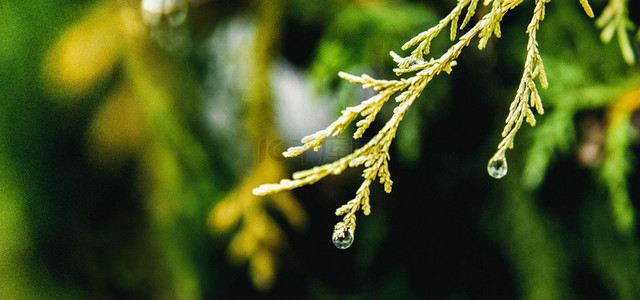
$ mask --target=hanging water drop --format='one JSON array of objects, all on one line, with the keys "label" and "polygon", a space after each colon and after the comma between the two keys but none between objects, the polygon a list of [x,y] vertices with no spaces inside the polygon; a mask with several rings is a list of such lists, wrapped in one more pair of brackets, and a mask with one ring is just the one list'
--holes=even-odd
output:
[{"label": "hanging water drop", "polygon": [[487,166],[487,170],[490,176],[494,178],[499,179],[503,177],[507,174],[508,169],[507,168],[507,162],[503,152],[499,150],[490,160]]},{"label": "hanging water drop", "polygon": [[409,67],[414,67],[418,65],[424,64],[424,61],[423,60],[419,60],[415,59],[413,60],[409,63]]},{"label": "hanging water drop", "polygon": [[352,229],[351,231],[348,227],[342,230],[342,235],[340,235],[335,232],[334,232],[332,241],[333,241],[334,246],[339,249],[345,249],[349,248],[352,244],[354,240],[354,237]]}]

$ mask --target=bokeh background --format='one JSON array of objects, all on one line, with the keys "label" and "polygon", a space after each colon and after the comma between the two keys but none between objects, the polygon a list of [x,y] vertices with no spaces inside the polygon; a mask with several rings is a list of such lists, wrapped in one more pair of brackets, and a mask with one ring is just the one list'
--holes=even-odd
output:
[{"label": "bokeh background", "polygon": [[[640,68],[623,60],[617,40],[603,44],[599,30],[575,1],[551,1],[538,38],[551,87],[541,92],[546,111],[535,128],[523,127],[508,155],[509,174],[499,181],[487,176],[486,163],[493,154],[520,78],[526,53],[526,28],[534,5],[528,0],[503,18],[501,39],[492,39],[482,52],[473,44],[464,51],[452,73],[434,79],[403,121],[391,152],[392,194],[386,194],[377,184],[372,188],[372,215],[359,217],[354,246],[340,251],[331,244],[335,209],[353,197],[362,171],[357,169],[293,191],[262,198],[251,195],[252,187],[286,178],[294,171],[333,161],[364,143],[350,140],[348,133],[328,141],[322,150],[285,161],[279,154],[303,137],[327,126],[345,108],[371,96],[371,92],[337,78],[338,71],[393,79],[390,50],[400,53],[402,43],[436,23],[452,9],[454,1],[347,0],[133,1],[8,0],[0,2],[0,299],[620,299],[640,299],[640,254],[637,212],[640,204],[639,140],[640,134]],[[446,31],[432,45],[434,56],[443,53],[449,44]],[[382,112],[365,136],[371,137],[391,114],[391,107]],[[640,24],[638,1],[629,1],[630,20]],[[629,26],[630,45],[638,55],[637,27]],[[607,2],[592,0],[597,17]],[[474,20],[488,11],[482,6]]]}]

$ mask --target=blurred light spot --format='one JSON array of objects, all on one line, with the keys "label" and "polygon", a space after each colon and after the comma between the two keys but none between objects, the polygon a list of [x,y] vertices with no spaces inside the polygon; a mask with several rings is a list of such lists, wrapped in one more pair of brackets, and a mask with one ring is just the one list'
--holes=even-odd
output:
[{"label": "blurred light spot", "polygon": [[109,5],[92,14],[87,15],[82,21],[68,29],[50,50],[47,56],[44,71],[47,80],[53,91],[60,91],[76,96],[85,94],[100,80],[111,72],[120,55],[120,51],[123,45],[121,22],[116,22],[122,19],[114,16],[115,12]]},{"label": "blurred light spot", "polygon": [[138,151],[144,143],[147,134],[146,130],[144,113],[138,103],[132,92],[128,89],[123,88],[118,91],[106,101],[92,121],[87,137],[89,156],[102,166],[116,166]]}]

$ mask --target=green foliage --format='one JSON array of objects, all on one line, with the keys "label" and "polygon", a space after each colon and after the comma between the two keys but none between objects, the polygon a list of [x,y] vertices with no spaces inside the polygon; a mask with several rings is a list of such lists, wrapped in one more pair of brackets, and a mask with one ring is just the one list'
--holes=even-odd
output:
[{"label": "green foliage", "polygon": [[[640,79],[637,73],[627,67],[614,46],[602,47],[596,31],[585,21],[576,17],[580,14],[570,3],[558,2],[556,9],[550,11],[546,25],[555,30],[539,35],[540,44],[552,46],[547,50],[542,45],[542,54],[546,63],[549,80],[553,84],[541,94],[550,109],[542,123],[530,130],[528,137],[530,145],[524,145],[526,153],[523,157],[524,168],[521,177],[522,186],[534,195],[545,183],[547,170],[559,160],[564,160],[576,153],[576,160],[590,167],[596,180],[602,184],[587,188],[592,195],[578,203],[581,216],[580,232],[574,234],[558,224],[536,230],[541,234],[556,236],[550,240],[552,250],[544,256],[562,258],[557,264],[564,266],[547,275],[561,281],[572,275],[561,270],[574,264],[593,268],[616,299],[636,299],[640,292],[635,283],[640,281],[637,264],[639,258],[635,215],[635,211],[629,195],[628,177],[635,163],[632,154],[634,130],[630,126],[629,109],[637,109],[637,101],[631,100],[638,95],[633,89]],[[605,112],[605,120],[597,121],[583,118],[598,111]],[[531,266],[519,271],[526,280],[535,280],[536,274],[526,274],[535,267]],[[520,194],[514,198],[512,192],[507,192],[509,200],[521,202],[530,197]],[[558,242],[557,236],[564,236],[566,241],[585,241],[576,245]],[[526,261],[540,261],[529,256],[528,259],[514,258],[514,265]],[[585,250],[585,254],[581,255],[574,252],[575,246]],[[514,217],[512,222],[524,222],[521,217]],[[592,54],[593,47],[600,47],[601,51]],[[552,47],[566,42],[568,46]],[[549,286],[548,291],[560,289]],[[521,249],[520,253],[530,253],[525,249]],[[591,53],[588,55],[575,55],[581,53]],[[513,250],[517,248],[506,246]]]},{"label": "green foliage", "polygon": [[[359,96],[353,86],[344,81],[339,81],[335,75],[340,71],[357,72],[371,71],[375,74],[390,75],[393,65],[389,59],[389,50],[396,49],[416,33],[438,21],[433,9],[421,3],[394,3],[383,1],[375,1],[370,3],[346,3],[329,21],[317,46],[317,53],[309,70],[316,92],[323,92],[336,85],[334,105],[338,110],[353,104],[353,100]],[[443,95],[435,93],[429,102],[422,101],[415,104],[417,111],[409,111],[403,123],[403,130],[399,131],[397,146],[402,161],[408,164],[415,163],[419,158],[421,143],[419,133],[425,124],[419,116],[430,104],[431,108],[439,102],[438,95]],[[438,51],[445,49],[445,40],[437,39],[433,47]],[[442,89],[442,82],[433,86],[433,90]],[[377,65],[375,69],[369,69]]]},{"label": "green foliage", "polygon": [[[574,123],[577,114],[586,111],[614,106],[617,98],[621,97],[623,91],[627,90],[638,82],[639,78],[633,73],[629,74],[621,59],[613,59],[616,50],[609,47],[597,54],[586,56],[578,56],[580,64],[569,64],[565,62],[570,58],[575,58],[575,53],[584,52],[598,45],[599,41],[593,34],[580,29],[576,24],[550,14],[550,25],[556,28],[558,35],[546,34],[540,38],[546,44],[553,45],[565,41],[565,37],[571,38],[573,47],[561,47],[549,52],[547,60],[551,62],[548,68],[549,77],[555,84],[543,94],[553,108],[545,123],[532,131],[532,145],[528,151],[523,179],[523,184],[530,188],[536,188],[542,181],[549,162],[556,152],[566,155],[570,149],[576,146],[577,138]],[[600,170],[600,178],[609,189],[612,208],[620,231],[629,234],[634,231],[634,214],[628,197],[626,179],[629,172],[629,166],[633,165],[628,154],[632,133],[627,115],[624,120],[607,120],[610,122],[603,148],[604,156]],[[560,3],[563,16],[578,13],[565,3]],[[595,63],[608,60],[607,64]]]},{"label": "green foliage", "polygon": [[[556,153],[567,155],[577,142],[575,124],[575,115],[583,110],[591,110],[605,107],[614,100],[616,95],[629,88],[637,79],[627,76],[626,67],[612,47],[602,47],[595,31],[588,20],[580,17],[581,12],[570,3],[555,3],[556,9],[551,9],[545,25],[555,30],[551,32],[543,30],[539,37],[543,56],[547,62],[546,67],[549,80],[554,83],[541,93],[551,110],[547,113],[545,121],[532,129],[530,135],[531,145],[527,152],[522,183],[531,190],[537,188],[544,178],[547,167]],[[597,53],[590,52],[594,47],[603,48]],[[578,53],[591,53],[590,55],[575,55]],[[601,61],[608,61],[604,65]],[[570,60],[578,63],[569,63]]]},{"label": "green foliage", "polygon": [[616,120],[610,125],[605,143],[604,151],[606,152],[601,172],[601,179],[608,189],[614,218],[617,229],[624,235],[632,235],[635,231],[635,213],[628,194],[627,177],[630,170],[631,161],[631,157],[628,149],[630,144],[631,128],[628,118],[620,120]]},{"label": "green foliage", "polygon": [[[290,148],[282,154],[286,157],[295,157],[310,149],[317,152],[327,137],[339,135],[358,117],[363,117],[356,124],[356,130],[353,136],[354,140],[360,139],[373,122],[383,106],[393,96],[397,103],[390,118],[372,139],[351,154],[345,156],[331,163],[294,173],[291,179],[282,179],[279,183],[262,185],[252,190],[255,195],[262,196],[293,189],[314,183],[329,175],[339,175],[346,169],[363,165],[365,168],[362,174],[364,180],[356,192],[356,197],[337,209],[335,214],[344,218],[334,226],[333,241],[338,248],[345,249],[351,245],[356,225],[356,212],[362,210],[364,215],[369,215],[371,211],[370,198],[370,184],[378,178],[386,193],[391,193],[392,182],[389,170],[389,147],[396,135],[400,123],[409,108],[433,79],[442,72],[451,73],[461,53],[471,42],[472,38],[479,37],[478,49],[483,50],[491,37],[501,38],[500,24],[503,18],[508,12],[522,4],[521,0],[506,1],[496,0],[486,0],[484,6],[491,6],[490,10],[470,28],[440,57],[427,60],[425,56],[431,54],[431,43],[446,27],[450,26],[450,39],[453,43],[456,39],[459,20],[465,10],[467,11],[459,29],[464,29],[477,9],[478,0],[460,0],[447,16],[443,18],[434,26],[413,37],[402,46],[402,50],[413,48],[410,55],[402,57],[391,50],[390,54],[397,65],[393,70],[397,76],[410,73],[412,77],[395,80],[377,80],[366,74],[355,76],[340,71],[339,76],[348,81],[361,84],[364,89],[372,88],[377,94],[355,106],[347,107],[339,118],[326,128],[301,139],[303,145]],[[510,107],[497,151],[489,161],[487,168],[488,174],[497,179],[502,178],[507,172],[506,150],[513,148],[516,135],[524,120],[532,126],[536,124],[533,109],[539,114],[545,113],[535,80],[539,80],[541,88],[548,88],[547,77],[538,46],[537,35],[540,24],[545,18],[546,4],[550,0],[536,0],[532,16],[526,31],[528,37],[524,70],[514,99]],[[591,18],[593,13],[587,1],[580,1],[584,10]]]},{"label": "green foliage", "polygon": [[[594,23],[587,1],[460,1],[283,1],[284,10],[261,3],[278,16],[266,17],[244,1],[191,1],[183,7],[188,21],[177,31],[168,23],[153,29],[140,18],[140,0],[98,1],[27,0],[0,3],[0,193],[0,297],[23,299],[144,298],[208,299],[365,299],[378,298],[495,299],[640,298],[640,248],[638,230],[638,129],[634,122],[640,105],[640,74],[629,58],[637,46],[637,13],[626,9],[632,1],[593,1]],[[329,129],[304,141],[301,149],[318,147],[324,138],[339,132],[363,137],[365,146],[338,163],[296,173],[286,188],[326,178],[312,186],[259,199],[250,189],[264,182],[276,182],[291,171],[308,168],[308,161],[260,156],[262,138],[278,139],[272,107],[279,104],[270,91],[274,65],[291,53],[313,56],[311,66],[303,66],[320,92],[332,95],[337,107],[349,107]],[[517,94],[515,105],[537,106],[534,90],[542,59],[550,88],[537,90],[546,110],[533,127],[524,126],[509,159],[509,176],[499,182],[488,179],[483,167],[500,125],[491,122],[505,117],[509,98]],[[237,42],[246,54],[237,61],[208,53],[222,50],[202,40],[227,20],[261,24],[255,43]],[[361,209],[371,215],[358,221],[357,241],[347,251],[335,251],[329,238],[335,207],[346,216],[338,224],[338,235],[355,229],[355,213]],[[242,112],[210,123],[214,111],[223,116],[225,100]],[[228,91],[222,102],[210,102],[204,90]],[[167,41],[186,41],[177,52],[158,42],[158,34]],[[334,76],[341,70],[396,80],[341,74],[357,86]],[[215,33],[237,38],[233,26]],[[509,118],[514,126],[527,118],[526,114]],[[394,193],[382,193],[391,187],[390,172],[394,174]],[[296,39],[303,35],[314,49]],[[442,71],[452,71],[451,76],[435,76]],[[210,65],[211,56],[223,58]],[[199,35],[186,36],[193,28]],[[345,170],[340,177],[327,176]]]},{"label": "green foliage", "polygon": [[631,65],[635,63],[635,56],[628,33],[628,29],[635,29],[635,25],[630,21],[628,16],[629,12],[628,0],[611,0],[608,4],[596,22],[597,26],[602,29],[601,38],[603,41],[608,43],[612,38],[614,34],[617,35],[620,48],[623,57],[626,62]]},{"label": "green foliage", "polygon": [[[393,67],[389,63],[388,54],[390,50],[397,48],[417,32],[427,27],[437,21],[436,15],[422,4],[408,3],[391,3],[383,1],[375,1],[368,3],[348,3],[329,21],[322,38],[319,43],[316,57],[310,69],[311,76],[316,84],[316,89],[321,92],[334,85],[337,79],[336,75],[341,71],[362,70],[372,66],[382,66]],[[389,73],[382,69],[378,69],[374,72]]]}]

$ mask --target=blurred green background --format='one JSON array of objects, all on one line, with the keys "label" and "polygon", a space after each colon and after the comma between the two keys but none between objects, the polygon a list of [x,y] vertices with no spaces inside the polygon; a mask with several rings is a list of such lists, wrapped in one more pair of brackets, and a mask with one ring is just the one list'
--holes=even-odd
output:
[{"label": "blurred green background", "polygon": [[[637,211],[640,204],[639,140],[640,136],[640,69],[623,61],[618,43],[601,43],[600,33],[576,1],[550,1],[538,38],[551,87],[541,92],[546,111],[535,128],[523,127],[512,150],[508,152],[509,174],[497,181],[485,173],[522,73],[532,1],[526,1],[504,18],[501,39],[492,39],[485,50],[479,51],[474,43],[463,52],[451,75],[441,74],[427,88],[404,119],[391,152],[392,194],[387,194],[377,185],[372,188],[372,215],[359,217],[355,243],[347,250],[337,250],[331,243],[335,209],[353,197],[361,178],[358,169],[288,193],[262,198],[251,196],[252,187],[289,177],[292,172],[335,160],[363,143],[349,140],[349,134],[329,141],[321,151],[285,161],[278,154],[304,136],[326,127],[344,108],[372,96],[368,91],[338,79],[337,72],[366,73],[376,78],[394,78],[389,51],[399,52],[403,42],[434,25],[453,8],[454,1],[399,1],[371,0],[116,1],[10,0],[0,3],[0,298],[10,299],[640,299],[640,254]],[[365,136],[371,137],[390,115],[392,107],[382,112]],[[449,44],[446,33],[432,44],[434,56],[443,53]],[[631,20],[640,24],[638,1],[629,6]],[[607,1],[591,1],[597,18]],[[631,45],[638,55],[639,42],[633,38]],[[481,7],[474,20],[489,10]]]}]

